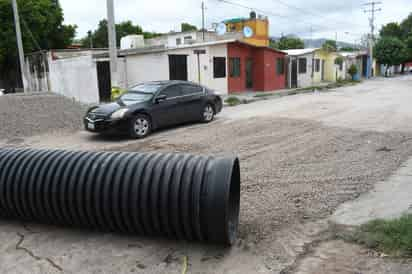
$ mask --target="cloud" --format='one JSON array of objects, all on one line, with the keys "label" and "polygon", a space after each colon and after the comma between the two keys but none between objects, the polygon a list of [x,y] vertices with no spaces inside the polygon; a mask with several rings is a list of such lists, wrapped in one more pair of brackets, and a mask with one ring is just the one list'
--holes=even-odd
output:
[{"label": "cloud", "polygon": [[[323,37],[335,39],[335,33],[339,34],[337,39],[351,42],[355,39],[359,39],[361,35],[369,31],[368,15],[363,12],[362,2],[355,0],[336,1],[324,0],[258,0],[254,1],[242,0],[229,0],[238,4],[258,9],[259,13],[269,16],[271,35],[278,36],[282,34],[294,34],[307,38],[311,36],[315,38]],[[115,6],[116,22],[131,20],[148,31],[167,32],[171,30],[178,30],[180,23],[184,21],[201,27],[201,0],[176,0],[172,1],[160,0],[141,1],[131,0],[115,0]],[[106,0],[60,0],[65,16],[65,23],[78,25],[78,37],[84,36],[88,30],[95,29],[99,21],[106,17]],[[213,22],[218,22],[228,18],[248,16],[251,10],[243,7],[228,4],[218,0],[206,0],[206,21],[209,28]],[[392,21],[399,21],[406,17],[412,10],[412,2],[408,0],[385,0],[382,6],[383,11],[377,14],[377,27]]]}]

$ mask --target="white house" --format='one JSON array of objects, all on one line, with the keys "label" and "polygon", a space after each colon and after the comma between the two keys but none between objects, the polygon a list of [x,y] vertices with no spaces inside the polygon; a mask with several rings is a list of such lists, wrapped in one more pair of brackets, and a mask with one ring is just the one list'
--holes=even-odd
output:
[{"label": "white house", "polygon": [[287,77],[287,87],[292,88],[299,88],[312,86],[314,84],[313,75],[315,52],[319,49],[313,48],[306,49],[301,49],[283,50],[288,56],[288,61],[287,66],[288,70]]},{"label": "white house", "polygon": [[241,33],[228,33],[223,35],[219,35],[214,31],[204,31],[206,32],[198,31],[188,31],[186,32],[173,32],[165,34],[161,36],[149,39],[145,39],[144,42],[145,46],[163,46],[167,48],[174,48],[193,44],[197,44],[205,42],[209,42],[226,40],[231,39],[239,39],[243,38]]},{"label": "white house", "polygon": [[226,60],[228,54],[227,49],[227,44],[237,40],[222,40],[181,46],[174,48],[140,49],[120,51],[119,55],[123,60],[123,64],[119,63],[125,67],[121,69],[126,72],[126,80],[124,87],[132,86],[141,82],[160,80],[185,80],[199,83],[213,89],[220,94],[228,94],[227,61],[223,63],[224,76],[217,78],[214,72],[216,68],[216,58],[223,58]]}]

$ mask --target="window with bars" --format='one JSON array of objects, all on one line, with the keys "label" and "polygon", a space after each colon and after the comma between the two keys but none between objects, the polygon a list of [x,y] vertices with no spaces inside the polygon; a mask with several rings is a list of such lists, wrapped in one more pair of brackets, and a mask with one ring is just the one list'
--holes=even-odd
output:
[{"label": "window with bars", "polygon": [[285,62],[284,58],[277,58],[276,61],[276,71],[277,75],[283,75],[285,71]]},{"label": "window with bars", "polygon": [[299,61],[299,73],[302,74],[306,73],[307,71],[307,59],[305,58],[299,58],[298,63]]},{"label": "window with bars", "polygon": [[214,78],[225,78],[226,76],[226,58],[224,57],[214,57],[213,60],[214,74]]}]

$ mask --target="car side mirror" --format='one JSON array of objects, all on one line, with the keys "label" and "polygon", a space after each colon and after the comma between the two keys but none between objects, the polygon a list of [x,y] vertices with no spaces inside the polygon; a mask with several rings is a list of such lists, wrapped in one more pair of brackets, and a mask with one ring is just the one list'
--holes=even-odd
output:
[{"label": "car side mirror", "polygon": [[166,100],[167,99],[167,95],[163,94],[159,95],[158,95],[155,100],[156,103],[159,103]]}]

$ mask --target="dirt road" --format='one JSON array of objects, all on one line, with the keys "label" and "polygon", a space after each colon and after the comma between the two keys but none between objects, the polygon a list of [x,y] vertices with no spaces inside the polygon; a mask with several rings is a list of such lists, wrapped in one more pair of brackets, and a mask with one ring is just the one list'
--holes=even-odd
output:
[{"label": "dirt road", "polygon": [[372,189],[375,183],[385,180],[412,156],[412,91],[412,76],[398,78],[372,80],[357,86],[339,89],[335,92],[301,95],[271,100],[225,109],[217,121],[209,125],[192,125],[157,133],[145,140],[132,141],[117,137],[106,138],[98,137],[82,132],[72,134],[64,133],[31,137],[15,143],[6,140],[3,145],[101,150],[185,152],[215,155],[230,154],[238,155],[241,161],[242,182],[240,236],[236,246],[229,250],[213,246],[138,237],[131,238],[119,235],[85,231],[79,231],[33,224],[24,224],[0,221],[0,268],[2,272],[23,273],[65,272],[75,273],[181,273],[186,257],[188,264],[188,273],[327,273],[329,268],[342,273],[411,273],[412,265],[405,262],[383,260],[359,247],[332,240],[334,227],[329,224],[329,218],[340,205]]}]

